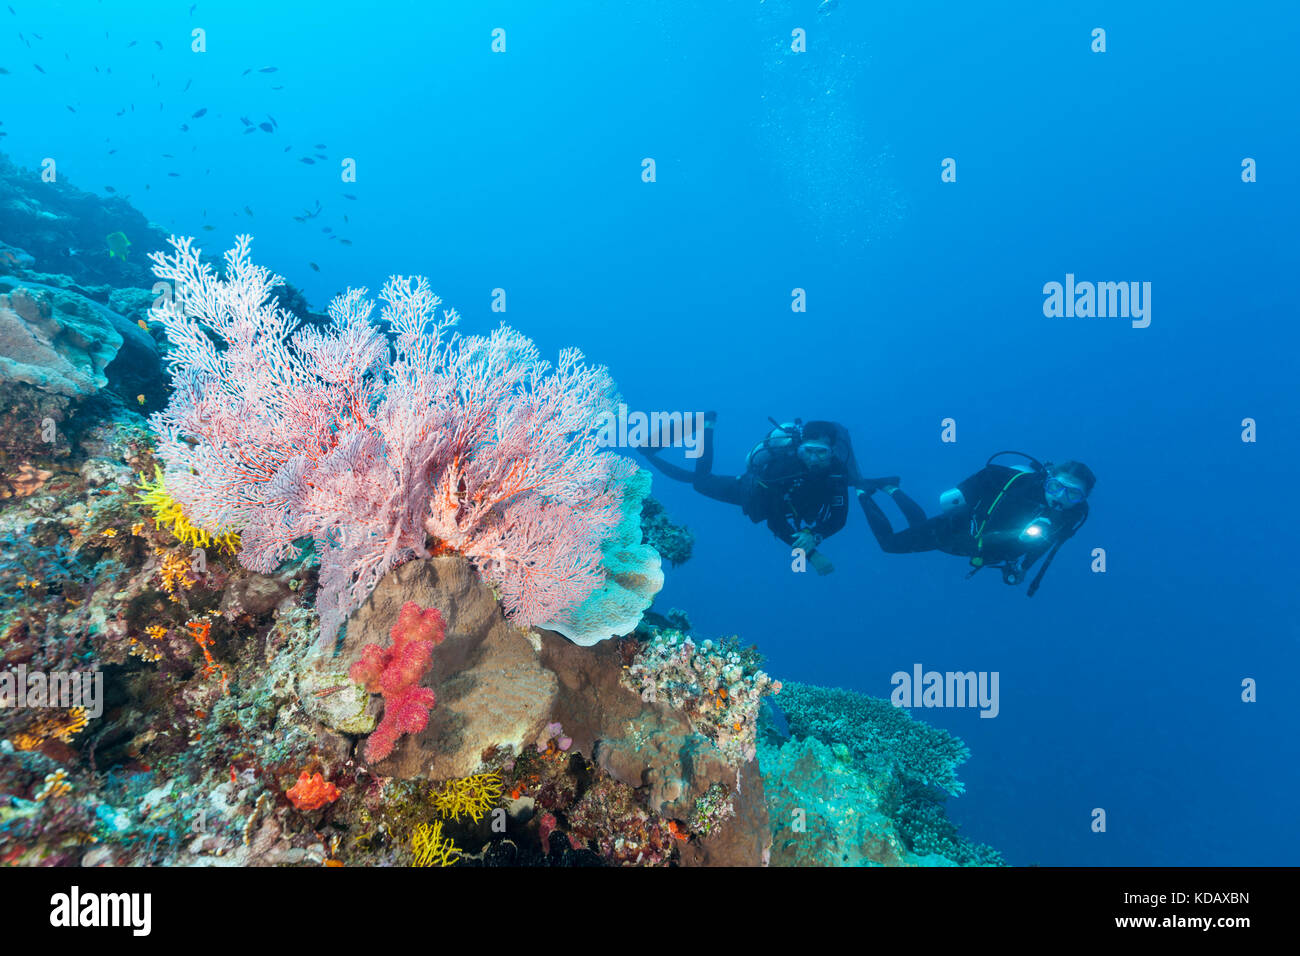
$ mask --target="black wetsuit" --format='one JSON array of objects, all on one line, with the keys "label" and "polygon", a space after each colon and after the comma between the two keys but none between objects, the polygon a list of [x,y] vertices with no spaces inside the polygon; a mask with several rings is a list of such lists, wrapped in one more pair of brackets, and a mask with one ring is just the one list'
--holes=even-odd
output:
[{"label": "black wetsuit", "polygon": [[837,459],[832,459],[831,467],[823,472],[811,470],[792,454],[780,475],[760,477],[749,471],[738,477],[713,474],[713,427],[704,429],[702,452],[692,472],[661,460],[655,453],[642,449],[653,466],[675,480],[689,481],[697,491],[715,500],[738,505],[754,523],[764,522],[777,537],[791,546],[800,530],[810,531],[821,541],[843,528],[847,520],[849,479],[847,471]]},{"label": "black wetsuit", "polygon": [[[867,495],[860,496],[861,507],[882,550],[891,553],[910,553],[937,550],[978,560],[978,565],[1018,564],[1023,573],[1044,554],[1073,534],[1087,516],[1087,502],[1059,511],[1047,505],[1043,489],[1048,476],[1041,472],[1026,472],[993,463],[957,485],[965,500],[964,506],[928,519],[918,504],[897,489],[891,496],[908,519],[909,527],[896,533],[878,504]],[[1051,522],[1042,535],[1026,542],[1019,536],[1036,518],[1046,518]]]}]

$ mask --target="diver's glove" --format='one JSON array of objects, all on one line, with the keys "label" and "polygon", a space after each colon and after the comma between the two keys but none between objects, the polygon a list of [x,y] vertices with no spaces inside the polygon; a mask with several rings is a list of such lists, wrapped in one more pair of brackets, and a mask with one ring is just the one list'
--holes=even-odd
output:
[{"label": "diver's glove", "polygon": [[815,533],[805,529],[796,532],[792,540],[792,547],[802,550],[807,554],[810,553],[820,544],[821,540]]}]

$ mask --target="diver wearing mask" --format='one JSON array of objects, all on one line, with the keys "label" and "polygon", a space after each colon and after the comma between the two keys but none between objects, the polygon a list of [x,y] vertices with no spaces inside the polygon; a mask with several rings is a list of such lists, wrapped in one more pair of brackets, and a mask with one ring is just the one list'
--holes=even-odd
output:
[{"label": "diver wearing mask", "polygon": [[[1018,452],[1000,452],[990,457],[984,468],[939,496],[943,513],[931,518],[894,484],[879,487],[892,498],[907,519],[909,527],[896,533],[870,492],[858,491],[859,503],[880,546],[886,553],[912,553],[936,550],[969,558],[972,569],[968,577],[985,567],[1000,567],[1005,583],[1014,586],[1021,583],[1030,567],[1044,555],[1048,556],[1026,592],[1032,597],[1061,545],[1078,531],[1090,513],[1087,499],[1096,482],[1094,472],[1081,462],[1068,461],[1060,465],[1043,464]],[[1030,468],[994,464],[998,457],[1008,454],[1019,455],[1031,464]]]},{"label": "diver wearing mask", "polygon": [[748,453],[745,472],[737,477],[712,473],[716,412],[705,413],[702,451],[693,472],[663,461],[654,449],[640,449],[654,467],[672,479],[689,483],[704,496],[738,506],[754,523],[765,522],[774,535],[791,548],[800,548],[819,575],[833,572],[834,565],[818,549],[824,540],[840,530],[847,520],[849,486],[860,488],[899,481],[895,478],[867,481],[858,475],[847,430],[838,423],[824,421],[775,423],[775,428]]}]

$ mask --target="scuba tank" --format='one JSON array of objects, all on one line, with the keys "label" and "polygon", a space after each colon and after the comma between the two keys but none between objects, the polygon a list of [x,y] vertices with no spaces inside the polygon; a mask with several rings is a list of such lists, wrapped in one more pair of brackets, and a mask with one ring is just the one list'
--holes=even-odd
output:
[{"label": "scuba tank", "polygon": [[1029,462],[1034,472],[1043,473],[1047,472],[1049,466],[1042,463],[1028,454],[1012,450],[1005,450],[997,452],[990,456],[986,462],[986,467],[991,466],[996,459],[1004,455],[1014,455],[1024,459]]}]

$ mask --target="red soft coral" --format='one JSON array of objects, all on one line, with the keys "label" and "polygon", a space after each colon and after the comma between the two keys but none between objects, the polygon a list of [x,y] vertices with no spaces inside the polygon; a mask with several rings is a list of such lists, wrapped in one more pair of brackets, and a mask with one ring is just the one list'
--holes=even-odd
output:
[{"label": "red soft coral", "polygon": [[417,603],[409,601],[404,604],[390,633],[393,643],[388,649],[370,643],[363,648],[361,658],[350,668],[350,676],[370,693],[381,693],[385,700],[385,710],[380,723],[367,741],[365,756],[371,762],[383,761],[391,752],[401,734],[421,732],[427,724],[428,712],[436,703],[434,691],[417,685],[431,665],[433,647],[445,638],[445,622],[437,608],[422,609]]}]

